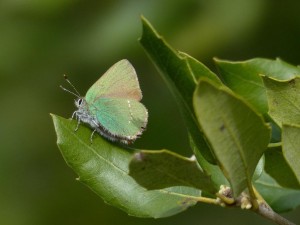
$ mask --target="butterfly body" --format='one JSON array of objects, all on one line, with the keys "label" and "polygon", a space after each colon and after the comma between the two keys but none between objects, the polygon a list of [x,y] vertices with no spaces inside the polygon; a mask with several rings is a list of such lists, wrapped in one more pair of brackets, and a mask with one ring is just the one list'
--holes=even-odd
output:
[{"label": "butterfly body", "polygon": [[134,69],[128,60],[121,60],[112,66],[87,92],[86,96],[78,98],[75,102],[76,107],[78,108],[73,114],[78,121],[78,125],[81,122],[86,123],[98,133],[111,141],[116,141],[127,144],[134,142],[142,133],[147,125],[148,117],[148,112],[144,105],[138,101],[141,101],[142,96],[137,77]]}]

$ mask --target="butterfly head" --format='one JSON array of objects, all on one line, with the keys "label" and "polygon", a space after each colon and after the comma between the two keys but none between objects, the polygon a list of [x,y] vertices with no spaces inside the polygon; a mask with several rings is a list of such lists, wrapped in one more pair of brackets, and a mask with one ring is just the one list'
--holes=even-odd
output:
[{"label": "butterfly head", "polygon": [[77,108],[81,108],[85,107],[86,103],[85,99],[81,97],[77,98],[75,101],[75,105]]}]

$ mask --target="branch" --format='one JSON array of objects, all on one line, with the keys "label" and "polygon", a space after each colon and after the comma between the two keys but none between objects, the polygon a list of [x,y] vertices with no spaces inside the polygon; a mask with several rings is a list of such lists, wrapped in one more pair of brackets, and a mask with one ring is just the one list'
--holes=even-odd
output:
[{"label": "branch", "polygon": [[273,210],[267,203],[253,185],[253,189],[256,197],[257,198],[258,208],[254,209],[253,211],[254,211],[263,217],[268,219],[280,225],[296,225],[273,211]]},{"label": "branch", "polygon": [[259,207],[255,212],[264,217],[278,224],[279,225],[296,225],[292,222],[291,222],[278,214],[271,209],[268,205],[264,203],[260,203],[259,206]]},{"label": "branch", "polygon": [[216,193],[217,198],[217,202],[220,206],[227,207],[225,206],[232,207],[240,207],[241,209],[245,209],[250,210],[250,209],[263,217],[270,220],[279,225],[296,225],[275,212],[272,209],[265,201],[258,191],[256,190],[254,186],[253,187],[253,191],[252,195],[256,198],[253,198],[253,196],[249,196],[249,193],[243,192],[241,194],[238,198],[234,199],[232,195],[232,191],[231,188],[224,185],[221,185],[220,189],[218,193]]}]

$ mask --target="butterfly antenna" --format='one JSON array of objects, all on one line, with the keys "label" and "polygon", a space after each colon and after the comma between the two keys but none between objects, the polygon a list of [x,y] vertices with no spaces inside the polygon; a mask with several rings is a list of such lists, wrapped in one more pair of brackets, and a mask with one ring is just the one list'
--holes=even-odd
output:
[{"label": "butterfly antenna", "polygon": [[60,86],[60,87],[62,90],[67,92],[79,98],[80,96],[73,92],[65,88],[61,85]]},{"label": "butterfly antenna", "polygon": [[64,78],[67,82],[75,91],[75,93],[65,88],[61,85],[60,84],[60,88],[61,88],[65,91],[70,93],[71,94],[72,94],[77,97],[78,97],[82,96],[80,94],[75,87],[70,81],[67,76],[67,75],[64,74],[64,76],[63,74]]}]

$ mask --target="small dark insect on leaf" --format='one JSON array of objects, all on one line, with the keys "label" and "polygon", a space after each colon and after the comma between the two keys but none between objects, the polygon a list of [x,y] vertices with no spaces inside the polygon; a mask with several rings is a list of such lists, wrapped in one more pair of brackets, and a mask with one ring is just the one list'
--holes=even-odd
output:
[{"label": "small dark insect on leaf", "polygon": [[194,200],[190,198],[186,198],[181,201],[180,202],[181,205],[184,206],[189,205],[191,201],[195,201]]},{"label": "small dark insect on leaf", "polygon": [[219,129],[221,130],[219,131],[224,131],[225,127],[225,126],[226,125],[222,124]]}]

